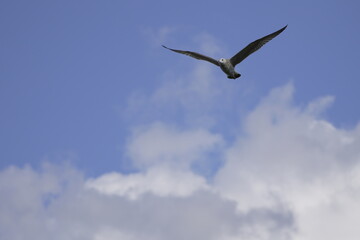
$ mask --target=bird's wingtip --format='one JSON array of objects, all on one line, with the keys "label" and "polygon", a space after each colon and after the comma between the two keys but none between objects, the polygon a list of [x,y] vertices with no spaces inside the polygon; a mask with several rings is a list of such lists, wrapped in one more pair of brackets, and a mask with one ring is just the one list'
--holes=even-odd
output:
[{"label": "bird's wingtip", "polygon": [[287,23],[284,27],[277,31],[280,33],[282,32],[287,28],[288,24]]}]

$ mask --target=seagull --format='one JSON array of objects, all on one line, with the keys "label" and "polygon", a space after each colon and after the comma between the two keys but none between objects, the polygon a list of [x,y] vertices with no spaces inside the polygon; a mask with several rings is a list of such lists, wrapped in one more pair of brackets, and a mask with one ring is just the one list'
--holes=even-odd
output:
[{"label": "seagull", "polygon": [[163,45],[161,45],[165,48],[178,53],[184,54],[199,60],[204,60],[214,64],[220,67],[222,71],[226,74],[228,79],[234,79],[238,78],[242,75],[235,71],[235,66],[241,62],[251,54],[258,50],[264,45],[282,32],[286,29],[287,25],[275,32],[256,40],[249,44],[235,55],[229,59],[223,58],[216,60],[212,58],[196,52],[180,50],[169,48]]}]

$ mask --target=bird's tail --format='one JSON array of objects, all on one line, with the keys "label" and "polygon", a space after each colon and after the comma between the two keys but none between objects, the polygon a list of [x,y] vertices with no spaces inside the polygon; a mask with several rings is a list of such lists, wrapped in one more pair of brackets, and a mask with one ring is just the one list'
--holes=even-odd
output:
[{"label": "bird's tail", "polygon": [[240,77],[242,75],[238,73],[233,74],[235,75],[231,75],[227,76],[227,78],[231,79],[235,79],[234,80]]}]

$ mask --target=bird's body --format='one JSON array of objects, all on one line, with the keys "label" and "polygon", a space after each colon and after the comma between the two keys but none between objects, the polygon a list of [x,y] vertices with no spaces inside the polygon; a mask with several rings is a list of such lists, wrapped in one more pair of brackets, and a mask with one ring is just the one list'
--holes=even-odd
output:
[{"label": "bird's body", "polygon": [[226,74],[229,79],[235,79],[241,76],[242,75],[236,72],[234,67],[231,63],[230,59],[226,59],[222,58],[219,60],[219,64],[222,71]]},{"label": "bird's body", "polygon": [[286,26],[277,31],[255,41],[249,44],[243,49],[236,54],[230,59],[221,58],[220,60],[216,60],[210,57],[195,52],[179,50],[169,48],[163,45],[163,47],[175,52],[187,55],[194,58],[207,61],[216,65],[220,67],[222,71],[226,74],[229,79],[236,79],[242,75],[235,71],[235,66],[238,64],[251,54],[259,49],[265,44],[278,35],[283,31],[284,31],[287,26]]}]

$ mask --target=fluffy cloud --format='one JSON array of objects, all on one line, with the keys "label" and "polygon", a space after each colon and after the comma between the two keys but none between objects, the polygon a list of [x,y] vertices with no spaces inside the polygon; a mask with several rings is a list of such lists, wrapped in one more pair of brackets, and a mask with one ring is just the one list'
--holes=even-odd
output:
[{"label": "fluffy cloud", "polygon": [[[186,195],[164,195],[158,192],[149,192],[136,199],[126,197],[127,192],[119,195],[117,190],[104,192],[95,188],[85,187],[94,183],[90,180],[84,180],[80,173],[70,168],[64,168],[50,171],[44,168],[40,173],[28,167],[24,168],[11,167],[0,172],[1,179],[0,196],[1,204],[0,233],[1,239],[92,239],[97,240],[104,239],[108,240],[115,239],[183,239],[234,239],[239,236],[247,236],[251,239],[256,239],[256,236],[271,236],[288,234],[291,224],[292,214],[285,209],[252,209],[246,212],[238,212],[235,202],[224,199],[219,195],[207,189],[200,189]],[[113,179],[114,183],[123,184],[117,179]]]},{"label": "fluffy cloud", "polygon": [[255,110],[247,116],[244,126],[245,135],[239,138],[233,146],[226,150],[226,164],[218,173],[216,177],[216,186],[224,195],[238,202],[239,209],[247,209],[261,206],[266,207],[276,206],[279,201],[290,207],[296,219],[297,232],[293,238],[298,240],[325,239],[338,239],[346,237],[346,239],[356,239],[360,232],[354,225],[355,219],[360,219],[360,207],[357,203],[360,199],[359,169],[360,165],[360,127],[349,130],[338,129],[328,122],[319,117],[333,99],[329,97],[325,97],[310,103],[304,110],[292,105],[292,97],[294,88],[292,84],[287,85],[273,90],[267,97],[263,99]]}]

